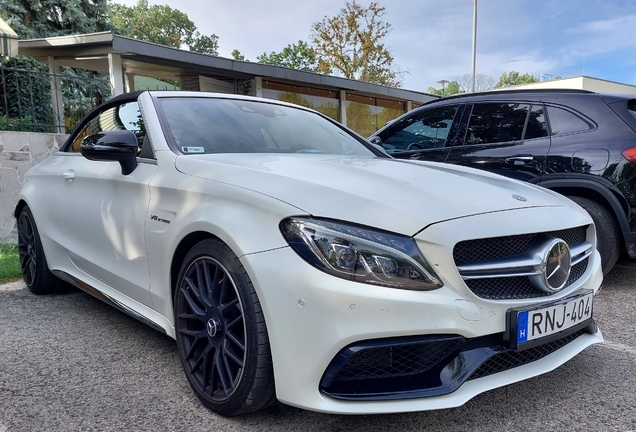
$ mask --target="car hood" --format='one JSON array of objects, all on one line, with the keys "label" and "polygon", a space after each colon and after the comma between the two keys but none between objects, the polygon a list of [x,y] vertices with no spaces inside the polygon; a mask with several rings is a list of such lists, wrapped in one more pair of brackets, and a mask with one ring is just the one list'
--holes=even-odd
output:
[{"label": "car hood", "polygon": [[285,202],[312,216],[348,221],[407,235],[413,235],[433,223],[479,214],[527,207],[568,205],[568,201],[562,197],[534,186],[477,170],[445,164],[367,157],[306,154],[273,155],[269,154],[217,154],[178,156],[175,167],[182,173],[254,191]]}]

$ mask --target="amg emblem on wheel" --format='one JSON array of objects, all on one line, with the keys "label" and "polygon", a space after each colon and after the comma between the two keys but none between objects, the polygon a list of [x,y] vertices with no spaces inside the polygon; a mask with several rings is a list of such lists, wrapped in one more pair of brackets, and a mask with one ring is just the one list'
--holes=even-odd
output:
[{"label": "amg emblem on wheel", "polygon": [[219,325],[215,319],[213,318],[212,318],[208,320],[207,325],[207,332],[209,336],[213,338],[216,336],[219,329]]}]

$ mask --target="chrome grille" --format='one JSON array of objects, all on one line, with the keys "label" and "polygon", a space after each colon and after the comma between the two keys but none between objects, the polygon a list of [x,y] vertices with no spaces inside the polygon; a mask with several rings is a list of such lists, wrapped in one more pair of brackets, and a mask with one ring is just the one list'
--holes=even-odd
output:
[{"label": "chrome grille", "polygon": [[528,249],[536,237],[541,234],[546,234],[553,237],[560,238],[567,242],[570,247],[583,243],[586,239],[587,226],[573,228],[564,230],[513,236],[499,237],[464,241],[457,244],[453,251],[454,260],[457,265],[468,262],[507,257],[521,254],[528,250]]},{"label": "chrome grille", "polygon": [[[550,293],[538,291],[532,284],[527,277],[508,277],[506,278],[490,278],[466,280],[465,282],[471,291],[481,298],[497,300],[535,298],[552,295]],[[584,273],[587,268],[588,262],[587,258],[572,267],[569,278],[565,285],[567,287],[580,278]]]},{"label": "chrome grille", "polygon": [[[580,254],[577,263],[573,265],[565,287],[569,286],[578,280],[586,271],[589,260],[587,256],[590,252],[591,244],[586,242],[587,226],[581,226],[565,230],[501,237],[470,240],[458,243],[453,250],[453,256],[456,264],[469,289],[481,298],[497,300],[534,298],[548,296],[554,293],[541,291],[535,287],[528,276],[531,267],[526,270],[515,270],[515,264],[523,261],[534,254],[532,248],[535,241],[540,243],[544,237],[562,238],[574,252],[574,248]],[[494,263],[495,268],[490,275],[472,269],[479,268],[486,268],[483,263]],[[502,269],[497,273],[497,267]]]}]

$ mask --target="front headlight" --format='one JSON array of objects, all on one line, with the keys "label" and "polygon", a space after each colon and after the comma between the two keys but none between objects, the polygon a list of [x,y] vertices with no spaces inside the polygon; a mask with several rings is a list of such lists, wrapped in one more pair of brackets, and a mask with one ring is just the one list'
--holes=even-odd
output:
[{"label": "front headlight", "polygon": [[307,262],[328,274],[353,281],[394,288],[416,290],[429,290],[438,288],[443,285],[430,265],[422,255],[413,239],[408,237],[339,222],[310,218],[297,217],[283,220],[280,225],[281,232],[292,248]]}]

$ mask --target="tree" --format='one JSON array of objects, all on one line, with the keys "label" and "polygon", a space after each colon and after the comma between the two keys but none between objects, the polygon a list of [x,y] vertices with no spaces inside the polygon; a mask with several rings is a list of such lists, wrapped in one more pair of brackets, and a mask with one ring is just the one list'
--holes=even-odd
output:
[{"label": "tree", "polygon": [[465,93],[465,90],[462,90],[458,82],[456,81],[452,81],[447,84],[443,90],[432,87],[428,87],[428,93],[440,96],[449,96],[461,93]]},{"label": "tree", "polygon": [[[3,17],[14,29],[21,39],[50,37],[62,35],[88,33],[113,29],[112,25],[108,22],[107,5],[106,0],[0,0],[0,8],[3,12]],[[6,70],[3,85],[0,91],[0,98],[3,102],[2,116],[6,117],[7,123],[18,122],[24,130],[47,131],[53,123],[58,123],[61,119],[54,120],[51,105],[51,93],[47,67],[32,58],[19,56],[2,62],[3,67],[14,68]],[[65,119],[71,127],[85,111],[92,108],[111,93],[106,74],[90,71],[62,68],[61,86],[65,107]]]},{"label": "tree", "polygon": [[325,16],[322,21],[313,24],[311,36],[318,62],[318,71],[325,73],[331,73],[335,71],[345,77],[379,84],[400,87],[402,73],[396,70],[393,65],[393,58],[382,42],[384,38],[391,30],[391,25],[382,20],[386,9],[373,2],[365,8],[355,1],[347,3],[338,16],[331,17]]},{"label": "tree", "polygon": [[[493,88],[495,84],[495,78],[491,76],[481,73],[475,74],[475,91],[481,91],[488,90]],[[453,80],[457,82],[462,92],[470,92],[472,85],[472,74],[464,74],[453,77]]]},{"label": "tree", "polygon": [[187,45],[190,51],[214,55],[218,55],[218,37],[213,34],[209,36],[203,35],[199,32],[194,24],[185,13],[165,5],[149,5],[147,0],[139,0],[135,6],[129,7],[122,4],[110,3],[108,8],[111,21],[121,34],[138,39],[177,48]]},{"label": "tree", "polygon": [[525,84],[530,83],[539,82],[539,79],[530,74],[526,73],[522,75],[516,71],[512,71],[508,72],[504,72],[499,79],[498,83],[495,86],[495,88],[502,88],[510,86]]},{"label": "tree", "polygon": [[107,0],[0,0],[0,8],[3,12],[3,19],[11,26],[21,39],[27,39],[40,38],[63,35],[90,33],[113,29],[107,20],[108,15]]},{"label": "tree", "polygon": [[3,60],[0,65],[9,68],[3,71],[3,81],[0,87],[0,130],[43,131],[49,132],[51,130],[46,126],[53,124],[53,116],[51,100],[50,83],[47,75],[48,67],[31,57],[18,56]]},{"label": "tree", "polygon": [[319,72],[319,66],[315,50],[309,46],[306,42],[300,40],[295,44],[287,45],[280,53],[272,52],[270,54],[264,53],[260,56],[256,57],[259,63],[288,67],[294,69],[312,72]]},{"label": "tree", "polygon": [[234,49],[231,53],[233,59],[241,61],[248,61],[243,54],[242,55],[238,49]]}]

